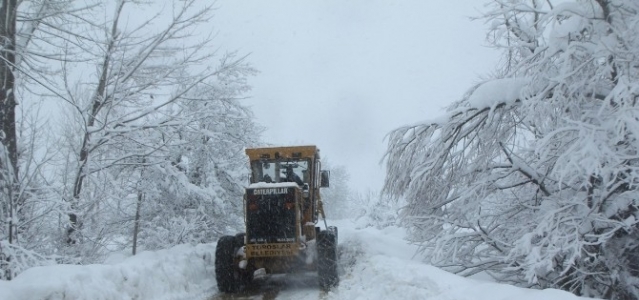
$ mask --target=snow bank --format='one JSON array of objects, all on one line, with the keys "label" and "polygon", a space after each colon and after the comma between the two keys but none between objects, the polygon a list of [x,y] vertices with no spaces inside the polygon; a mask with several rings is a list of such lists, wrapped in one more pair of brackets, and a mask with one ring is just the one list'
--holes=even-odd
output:
[{"label": "snow bank", "polygon": [[556,290],[536,290],[520,288],[508,285],[465,278],[447,272],[432,266],[421,263],[419,258],[415,256],[416,246],[408,245],[404,239],[405,233],[403,229],[395,227],[390,227],[380,230],[371,227],[359,230],[355,229],[345,223],[340,223],[340,242],[341,256],[340,260],[344,268],[340,284],[337,288],[329,293],[329,299],[418,299],[441,300],[504,300],[509,299],[532,300],[542,299],[549,300],[590,299],[581,298],[567,292]]},{"label": "snow bank", "polygon": [[[321,293],[313,275],[302,286],[292,287],[283,284],[279,291],[270,296],[282,300],[323,299],[327,300],[350,299],[420,299],[443,300],[499,300],[504,299],[543,300],[564,300],[581,299],[571,294],[557,290],[530,290],[502,284],[460,277],[423,263],[419,257],[415,257],[416,247],[405,242],[405,229],[391,226],[381,229],[370,227],[357,229],[352,221],[329,222],[339,227],[340,268],[341,280],[339,286],[325,294]],[[212,256],[216,244],[205,244],[196,246],[180,245],[167,250],[145,252],[112,264],[79,266],[75,265],[61,265],[31,268],[9,282],[0,281],[0,299],[22,300],[55,299],[93,300],[109,299],[151,299],[155,300],[178,299],[200,300],[219,299],[214,276],[214,264]],[[259,295],[259,291],[249,299],[259,299],[266,295]],[[301,278],[301,275],[291,275],[292,278]]]},{"label": "snow bank", "polygon": [[530,290],[507,285],[475,280],[460,277],[431,266],[404,259],[382,255],[373,255],[364,258],[356,264],[334,293],[332,299],[399,299],[462,300],[497,300],[524,299],[535,300],[539,299],[554,300],[581,299],[567,292],[556,290]]},{"label": "snow bank", "polygon": [[214,244],[204,244],[195,246],[187,245],[179,245],[170,249],[151,252],[143,252],[112,265],[59,265],[30,268],[11,281],[0,281],[0,299],[27,300],[45,299],[49,300],[64,299],[89,299],[93,300],[106,299],[178,299],[186,296],[204,292],[215,285],[213,262],[211,256],[214,252]]}]

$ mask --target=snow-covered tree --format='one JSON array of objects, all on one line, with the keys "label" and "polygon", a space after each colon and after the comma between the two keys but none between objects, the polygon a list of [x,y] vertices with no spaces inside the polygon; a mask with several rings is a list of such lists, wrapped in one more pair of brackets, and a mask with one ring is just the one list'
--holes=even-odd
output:
[{"label": "snow-covered tree", "polygon": [[442,118],[396,129],[389,136],[385,191],[396,197],[406,197],[408,204],[401,217],[412,229],[412,238],[421,244],[433,264],[467,275],[485,271],[502,281],[545,288],[552,287],[567,290],[579,295],[602,297],[608,299],[639,299],[638,230],[639,136],[639,2],[632,0],[591,0],[563,1],[509,0],[491,2],[484,17],[491,25],[489,38],[497,48],[504,49],[503,63],[499,68],[499,75],[472,88],[461,101],[455,102]]},{"label": "snow-covered tree", "polygon": [[[1,133],[0,138],[0,184],[6,192],[2,193],[2,200],[0,209],[2,210],[2,223],[7,241],[3,248],[7,248],[8,245],[13,244],[16,237],[14,217],[17,212],[17,200],[15,196],[17,185],[15,173],[17,173],[17,151],[15,123],[15,80],[14,69],[16,62],[16,34],[17,2],[4,0],[0,4],[0,13],[3,17],[0,27],[0,126]],[[10,258],[7,250],[0,249],[0,262],[2,269],[0,273],[1,278],[11,278],[11,270],[8,266]],[[4,242],[4,236],[0,242]]]},{"label": "snow-covered tree", "polygon": [[141,227],[141,241],[147,249],[163,247],[173,244],[189,242],[205,242],[214,240],[220,235],[237,231],[241,223],[243,185],[248,177],[244,147],[256,144],[259,130],[252,121],[252,114],[236,100],[246,86],[244,81],[220,79],[224,84],[220,85],[218,90],[197,90],[176,104],[185,118],[182,126],[176,131],[174,141],[167,143],[165,155],[154,154],[149,158],[149,162],[156,161],[144,169],[144,195],[147,200],[142,210],[144,223]]},{"label": "snow-covered tree", "polygon": [[[70,255],[86,260],[109,240],[132,230],[134,219],[142,241],[148,241],[152,230],[178,233],[189,227],[191,232],[206,233],[217,232],[210,227],[214,218],[217,226],[228,221],[242,209],[234,203],[237,213],[229,214],[217,202],[229,202],[239,191],[237,160],[243,148],[257,138],[258,133],[249,110],[239,104],[238,99],[247,89],[246,77],[256,73],[244,60],[233,53],[217,53],[207,32],[212,11],[210,6],[197,5],[197,1],[171,1],[169,7],[162,7],[147,19],[130,18],[136,11],[152,9],[149,3],[122,0],[100,6],[110,12],[107,22],[85,24],[87,38],[82,41],[82,48],[87,50],[87,61],[98,66],[92,76],[74,77],[78,72],[87,72],[86,62],[65,65],[68,115],[66,147],[72,155],[69,160],[64,198],[70,205],[66,242],[74,246],[67,249]],[[173,239],[163,236],[155,239],[169,244],[203,239]],[[188,211],[200,209],[196,218],[190,218]]]},{"label": "snow-covered tree", "polygon": [[353,218],[358,228],[374,227],[381,229],[392,225],[396,225],[401,204],[393,199],[389,199],[386,195],[380,193],[379,191],[368,190],[364,192],[357,192],[350,194],[349,201]]},{"label": "snow-covered tree", "polygon": [[55,91],[50,75],[54,73],[54,69],[47,65],[52,62],[59,62],[65,59],[54,46],[63,47],[64,43],[70,41],[60,37],[66,35],[66,26],[72,27],[78,16],[88,7],[83,4],[72,7],[73,0],[17,0],[1,0],[0,5],[0,14],[2,18],[0,25],[0,131],[0,221],[0,279],[10,279],[22,270],[35,265],[49,262],[45,255],[35,253],[52,253],[53,249],[43,241],[47,239],[44,228],[50,228],[48,215],[59,208],[61,203],[48,185],[43,169],[54,153],[46,148],[44,141],[50,136],[40,108],[47,93]]},{"label": "snow-covered tree", "polygon": [[253,122],[251,113],[240,101],[249,88],[246,79],[256,71],[235,53],[221,53],[220,46],[212,43],[211,4],[198,1],[169,1],[159,6],[144,1],[0,0],[0,7],[0,131],[0,279],[9,279],[30,266],[51,263],[50,255],[55,253],[58,262],[95,262],[105,250],[115,250],[131,246],[132,231],[139,232],[139,243],[146,248],[158,248],[177,243],[207,241],[237,225],[241,219],[241,184],[246,177],[243,148],[254,143],[261,131]]},{"label": "snow-covered tree", "polygon": [[351,190],[349,186],[349,181],[350,175],[344,166],[340,165],[332,165],[328,160],[324,159],[323,164],[324,169],[330,170],[330,186],[321,190],[322,201],[324,205],[324,210],[328,218],[333,219],[341,219],[353,216],[352,206],[350,205],[350,201]]}]

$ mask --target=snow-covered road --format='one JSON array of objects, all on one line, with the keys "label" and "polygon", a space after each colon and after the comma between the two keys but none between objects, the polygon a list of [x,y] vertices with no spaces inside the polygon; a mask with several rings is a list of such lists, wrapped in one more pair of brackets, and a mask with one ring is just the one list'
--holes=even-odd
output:
[{"label": "snow-covered road", "polygon": [[216,244],[192,245],[182,245],[166,250],[141,253],[133,257],[114,257],[108,264],[81,266],[56,265],[29,269],[11,282],[0,281],[0,299],[30,300],[35,299],[168,299],[174,300],[189,299],[203,300],[224,299],[322,299],[326,300],[343,299],[411,299],[458,300],[541,299],[550,300],[579,299],[573,295],[559,290],[531,290],[489,282],[463,278],[422,263],[414,257],[415,247],[404,242],[405,231],[401,228],[391,227],[380,230],[371,227],[358,229],[351,221],[339,221],[341,283],[328,293],[319,290],[315,274],[295,274],[257,278],[255,287],[234,296],[218,293],[215,282],[212,256]]}]

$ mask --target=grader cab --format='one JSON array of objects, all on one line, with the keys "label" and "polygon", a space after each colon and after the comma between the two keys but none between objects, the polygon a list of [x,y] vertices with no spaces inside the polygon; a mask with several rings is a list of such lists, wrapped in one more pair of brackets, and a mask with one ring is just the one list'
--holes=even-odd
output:
[{"label": "grader cab", "polygon": [[[251,171],[250,184],[245,190],[244,199],[245,232],[232,236],[224,236],[219,239],[215,255],[215,270],[218,289],[223,292],[230,293],[236,292],[252,283],[255,271],[263,269],[266,274],[277,274],[310,271],[317,271],[320,287],[326,289],[338,284],[337,259],[337,227],[327,225],[320,196],[319,188],[329,186],[329,172],[321,170],[319,150],[316,146],[292,146],[245,149],[249,158]],[[323,224],[318,221],[321,216]]]}]

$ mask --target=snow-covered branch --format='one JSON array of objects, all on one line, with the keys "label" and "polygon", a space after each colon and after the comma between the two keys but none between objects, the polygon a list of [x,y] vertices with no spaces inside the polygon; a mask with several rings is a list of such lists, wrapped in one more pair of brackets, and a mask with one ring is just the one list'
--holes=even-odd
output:
[{"label": "snow-covered branch", "polygon": [[639,205],[635,197],[639,183],[639,111],[636,106],[639,95],[638,49],[639,2],[624,0],[602,1],[496,1],[484,17],[493,22],[491,39],[498,48],[506,50],[501,79],[490,80],[471,89],[463,99],[453,104],[443,118],[393,130],[388,136],[386,192],[395,197],[405,197],[410,202],[403,216],[405,223],[411,226],[414,239],[419,242],[434,264],[470,274],[483,270],[523,285],[562,288],[579,295],[618,299],[639,299],[639,279],[631,262],[636,260]]}]

